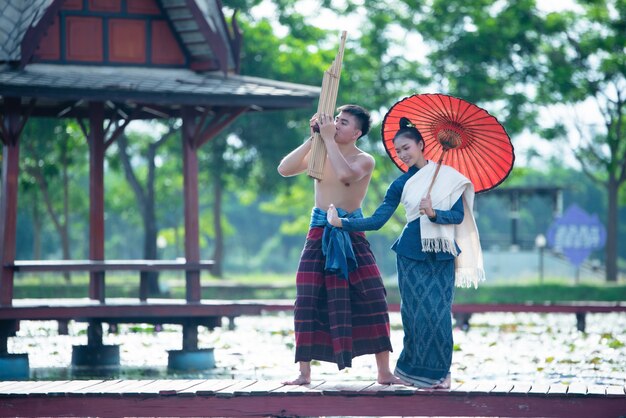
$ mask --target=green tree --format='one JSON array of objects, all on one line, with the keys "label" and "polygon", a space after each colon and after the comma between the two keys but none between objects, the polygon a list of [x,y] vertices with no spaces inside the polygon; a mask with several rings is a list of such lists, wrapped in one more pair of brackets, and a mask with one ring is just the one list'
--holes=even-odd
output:
[{"label": "green tree", "polygon": [[[85,208],[81,201],[84,196],[77,187],[71,187],[77,180],[80,169],[71,170],[70,168],[84,166],[86,162],[86,144],[79,128],[75,123],[64,120],[57,120],[45,118],[32,119],[26,126],[20,142],[23,151],[21,184],[37,185],[30,189],[32,199],[41,198],[44,204],[45,211],[53,224],[61,245],[61,255],[63,259],[71,259],[71,234],[70,230],[72,215],[80,214]],[[43,224],[39,207],[31,209],[34,229],[34,253],[36,257],[41,256],[40,245]],[[69,281],[70,275],[66,274],[65,278]]]},{"label": "green tree", "polygon": [[[166,123],[166,131],[161,135],[154,139],[146,135],[131,135],[121,134],[117,140],[118,157],[128,183],[133,191],[143,224],[143,259],[158,259],[157,240],[159,230],[156,209],[156,190],[157,162],[158,152],[167,141],[178,133],[179,125],[177,121],[172,120]],[[158,272],[147,272],[142,271],[140,276],[146,280],[149,294],[161,294],[158,282]],[[143,173],[140,178],[136,165],[131,162],[133,157],[137,158],[141,157]],[[129,136],[133,137],[132,154],[130,150]]]},{"label": "green tree", "polygon": [[577,148],[576,155],[586,173],[607,187],[609,201],[607,218],[606,277],[610,282],[617,279],[618,192],[626,179],[626,141],[624,137],[624,98],[626,94],[625,67],[626,23],[624,17],[626,3],[622,0],[577,1],[575,11],[541,12],[534,0],[524,0],[513,2],[495,2],[479,0],[456,2],[434,0],[425,2],[413,26],[424,36],[430,49],[428,57],[432,80],[444,90],[485,106],[501,120],[512,136],[525,130],[539,132],[546,138],[572,136],[563,123],[541,130],[541,112],[547,111],[545,106],[557,104],[568,106],[570,110],[589,99],[596,102],[605,120],[603,127],[588,130],[582,137],[586,145]]},{"label": "green tree", "polygon": [[576,1],[578,10],[547,14],[546,19],[546,33],[541,52],[543,58],[538,76],[538,99],[543,104],[563,104],[575,114],[575,107],[586,102],[594,105],[602,116],[603,123],[590,126],[584,122],[569,120],[570,124],[577,127],[568,129],[562,121],[546,130],[544,136],[569,139],[575,136],[571,129],[577,130],[582,144],[574,148],[574,155],[581,165],[584,173],[595,182],[606,189],[608,198],[607,216],[606,281],[617,281],[618,271],[619,194],[626,180],[626,0]]}]

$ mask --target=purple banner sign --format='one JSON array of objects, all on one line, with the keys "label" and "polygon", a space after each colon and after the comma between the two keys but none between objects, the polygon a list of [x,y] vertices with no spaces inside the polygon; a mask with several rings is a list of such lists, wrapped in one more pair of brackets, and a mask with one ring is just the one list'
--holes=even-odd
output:
[{"label": "purple banner sign", "polygon": [[599,220],[597,215],[590,215],[573,203],[565,212],[562,217],[556,220],[550,227],[547,233],[547,241],[549,246],[555,250],[565,255],[571,263],[578,267],[582,264],[593,251],[603,247],[606,240],[606,230],[603,224]]}]

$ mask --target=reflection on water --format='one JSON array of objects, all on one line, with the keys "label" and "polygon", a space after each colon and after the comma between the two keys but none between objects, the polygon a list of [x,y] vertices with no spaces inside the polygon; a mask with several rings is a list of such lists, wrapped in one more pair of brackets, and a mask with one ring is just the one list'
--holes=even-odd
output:
[{"label": "reflection on water", "polygon": [[[86,323],[70,323],[68,335],[58,335],[54,321],[22,321],[18,337],[9,339],[9,351],[13,353],[29,353],[32,380],[108,379],[236,379],[279,380],[295,377],[298,368],[293,359],[293,316],[284,314],[269,314],[262,316],[236,318],[236,330],[229,330],[227,326],[210,331],[200,327],[199,348],[215,347],[216,369],[186,373],[173,373],[167,370],[167,350],[181,350],[182,334],[180,326],[166,325],[157,333],[150,325],[120,326],[117,334],[105,333],[104,343],[120,345],[121,368],[100,370],[71,368],[71,346],[87,344]],[[571,314],[512,314],[491,313],[473,315],[469,331],[454,330],[455,349],[453,357],[452,375],[454,381],[483,380],[550,384],[579,382],[602,385],[626,385],[626,314],[588,314],[586,333],[577,332],[575,316]],[[374,380],[376,376],[374,355],[355,358],[352,368],[339,371],[334,364],[313,362],[313,379]],[[401,349],[402,331],[399,313],[391,313],[393,352],[391,356],[392,368]]]}]

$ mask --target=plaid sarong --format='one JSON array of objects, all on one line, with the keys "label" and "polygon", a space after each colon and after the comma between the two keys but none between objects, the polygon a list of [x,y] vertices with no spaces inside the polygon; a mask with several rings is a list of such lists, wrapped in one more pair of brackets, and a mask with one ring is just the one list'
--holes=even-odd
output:
[{"label": "plaid sarong", "polygon": [[296,362],[316,360],[336,363],[340,370],[351,366],[352,358],[360,355],[391,351],[390,330],[386,293],[379,270],[364,233],[360,232],[350,233],[358,268],[349,274],[348,280],[342,279],[338,275],[325,272],[325,258],[322,252],[322,243],[323,227],[312,227],[309,231],[301,257],[296,279],[297,293],[295,306]]}]

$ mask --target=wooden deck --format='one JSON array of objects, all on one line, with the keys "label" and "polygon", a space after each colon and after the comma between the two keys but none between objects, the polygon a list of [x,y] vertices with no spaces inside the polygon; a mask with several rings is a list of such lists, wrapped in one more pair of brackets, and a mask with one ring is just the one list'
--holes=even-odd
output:
[{"label": "wooden deck", "polygon": [[221,317],[234,317],[242,315],[259,315],[265,311],[280,311],[293,309],[293,301],[279,300],[202,300],[198,302],[190,302],[180,299],[151,299],[143,302],[136,299],[121,298],[109,299],[104,304],[92,299],[83,298],[79,299],[15,299],[12,306],[0,306],[0,320],[84,320],[95,319],[105,322],[117,322],[132,323],[136,321],[163,323],[176,323],[194,318]]},{"label": "wooden deck", "polygon": [[77,380],[73,381],[0,381],[0,416],[99,416],[106,417],[129,416],[274,416],[454,416],[509,417],[555,417],[614,418],[626,416],[626,395],[624,386],[536,385],[518,383],[470,382],[458,385],[449,391],[420,390],[404,386],[386,386],[371,382],[315,382],[306,386],[286,386],[276,381],[192,380]]}]

